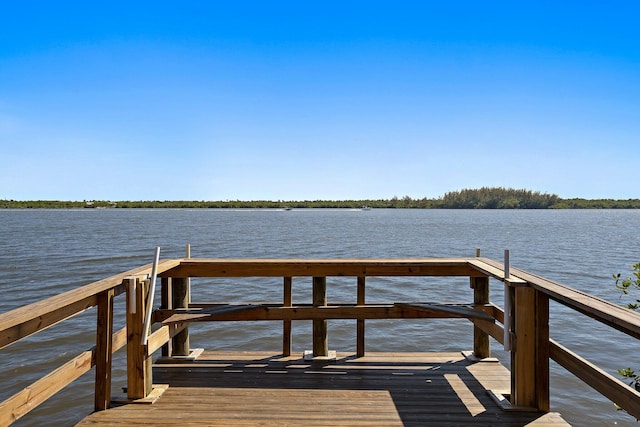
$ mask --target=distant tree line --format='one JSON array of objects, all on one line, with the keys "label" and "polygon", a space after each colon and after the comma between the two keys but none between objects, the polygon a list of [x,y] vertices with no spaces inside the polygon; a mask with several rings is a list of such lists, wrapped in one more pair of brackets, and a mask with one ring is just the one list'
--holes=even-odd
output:
[{"label": "distant tree line", "polygon": [[552,207],[557,204],[560,199],[557,195],[543,193],[522,189],[509,189],[500,187],[496,188],[483,187],[479,189],[467,189],[446,193],[440,201],[442,205],[437,207],[464,209],[546,209]]},{"label": "distant tree line", "polygon": [[636,209],[640,208],[640,199],[635,199],[618,200],[610,199],[593,199],[593,200],[577,198],[571,199],[561,199],[552,207],[560,209]]},{"label": "distant tree line", "polygon": [[247,201],[108,201],[63,201],[41,200],[32,201],[0,200],[0,209],[23,209],[118,208],[216,208],[239,209],[247,208],[258,209],[301,208],[402,208],[425,209],[640,209],[640,199],[617,200],[611,199],[563,199],[556,195],[527,190],[497,187],[483,187],[479,189],[466,189],[450,192],[441,197],[433,199],[425,198],[414,199],[408,196],[385,199],[335,200],[271,201],[267,200]]}]

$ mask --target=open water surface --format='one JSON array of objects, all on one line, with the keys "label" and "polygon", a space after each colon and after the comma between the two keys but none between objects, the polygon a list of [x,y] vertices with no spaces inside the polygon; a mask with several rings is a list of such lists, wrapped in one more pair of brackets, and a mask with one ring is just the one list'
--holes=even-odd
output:
[{"label": "open water surface", "polygon": [[[607,299],[622,303],[614,288],[613,273],[630,274],[630,266],[640,261],[640,210],[325,210],[165,210],[85,209],[81,210],[0,210],[0,313],[19,307],[151,262],[155,246],[161,246],[161,258],[184,257],[186,243],[191,244],[193,257],[286,258],[388,258],[473,256],[479,247],[483,256],[501,260],[505,249],[511,249],[511,265]],[[94,344],[95,309],[0,351],[0,402]],[[619,367],[638,368],[639,343],[552,301],[550,330],[552,338],[614,374]],[[367,351],[451,351],[472,349],[472,328],[467,320],[426,320],[418,321],[367,321]],[[616,410],[612,404],[552,362],[551,385],[552,408],[574,425],[637,425],[635,420]],[[473,298],[467,279],[368,278],[367,301],[469,301]],[[191,346],[212,349],[262,350],[281,351],[281,322],[258,322],[250,324],[205,324],[191,327]],[[15,425],[72,425],[93,410],[93,373],[88,373]],[[226,280],[197,279],[192,282],[192,300],[282,301],[282,279]],[[329,321],[329,348],[340,351],[355,351],[355,321]],[[328,301],[355,301],[355,278],[329,278]],[[294,322],[294,352],[311,348],[311,322]],[[114,393],[126,383],[125,360],[121,350],[114,361]],[[294,278],[294,302],[311,301],[311,281]],[[492,281],[492,300],[502,306],[502,284]],[[493,354],[506,363],[508,359],[498,343],[492,342]],[[116,303],[117,313],[123,314],[123,296]],[[116,328],[125,323],[117,319]]]}]

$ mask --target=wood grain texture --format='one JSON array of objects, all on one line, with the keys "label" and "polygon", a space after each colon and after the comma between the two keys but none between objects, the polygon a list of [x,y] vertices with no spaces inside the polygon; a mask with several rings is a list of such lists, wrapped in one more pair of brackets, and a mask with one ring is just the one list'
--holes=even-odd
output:
[{"label": "wood grain texture", "polygon": [[[188,308],[190,298],[189,295],[190,291],[186,278],[180,277],[175,277],[171,279],[171,285],[172,307],[176,309]],[[172,356],[188,356],[190,352],[190,341],[188,328],[184,328],[172,338],[171,346]]]},{"label": "wood grain texture", "polygon": [[[74,316],[97,304],[97,294],[113,288],[116,296],[121,294],[125,289],[121,282],[127,277],[151,273],[151,263],[92,283],[87,285],[23,307],[4,313],[0,314],[0,349],[12,343],[51,326],[70,317]],[[158,272],[163,271],[179,265],[179,260],[166,260],[159,263]]]},{"label": "wood grain texture", "polygon": [[108,408],[110,404],[111,396],[112,355],[113,351],[113,319],[114,297],[114,290],[110,289],[102,292],[98,296],[97,324],[96,339],[95,362],[95,381],[94,406],[95,410],[103,410]]},{"label": "wood grain texture", "polygon": [[[613,303],[542,277],[511,267],[512,280],[515,276],[525,281],[532,287],[548,295],[550,299],[561,303],[573,309],[635,338],[640,339],[640,314]],[[502,264],[496,261],[483,258],[481,263],[501,269]]]},{"label": "wood grain texture", "polygon": [[550,355],[553,360],[599,392],[606,397],[620,406],[633,416],[640,419],[640,393],[610,374],[604,371],[578,355],[554,341],[550,339]]},{"label": "wood grain texture", "polygon": [[314,277],[343,276],[443,276],[482,276],[486,275],[468,263],[468,259],[460,258],[426,258],[422,259],[267,259],[183,259],[178,266],[160,273],[159,277],[283,277],[287,276]]},{"label": "wood grain texture", "polygon": [[[287,356],[291,355],[292,347],[292,320],[283,320],[283,344],[282,349],[283,356]],[[292,277],[284,277],[283,282],[283,307],[292,307]]]},{"label": "wood grain texture", "polygon": [[339,353],[335,363],[307,363],[298,355],[288,357],[266,352],[206,352],[196,361],[169,361],[154,366],[154,376],[158,382],[169,384],[169,388],[154,405],[127,405],[92,414],[77,426],[125,425],[216,426],[392,426],[449,426],[453,425],[486,426],[518,426],[529,425],[568,426],[557,413],[504,412],[490,397],[485,389],[508,390],[509,372],[497,362],[470,362],[456,352],[430,353],[367,353],[366,357],[358,358],[353,354]]},{"label": "wood grain texture", "polygon": [[[470,279],[470,285],[474,292],[474,305],[479,306],[483,306],[490,303],[490,299],[489,294],[490,290],[489,285],[489,277],[474,277]],[[491,353],[489,335],[476,325],[474,325],[474,355],[479,358],[491,357]]]},{"label": "wood grain texture", "polygon": [[126,324],[127,330],[127,391],[129,399],[140,399],[146,397],[151,391],[152,380],[151,359],[147,354],[147,345],[142,345],[142,335],[143,337],[145,305],[148,289],[148,280],[141,281],[135,277],[127,280],[127,291],[126,316],[127,320]]}]

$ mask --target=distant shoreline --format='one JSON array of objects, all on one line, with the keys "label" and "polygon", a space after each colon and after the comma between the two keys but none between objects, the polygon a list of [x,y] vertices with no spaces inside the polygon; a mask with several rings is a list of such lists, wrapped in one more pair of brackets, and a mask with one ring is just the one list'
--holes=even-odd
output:
[{"label": "distant shoreline", "polygon": [[107,201],[92,201],[88,203],[84,201],[26,201],[0,200],[0,209],[136,209],[280,209],[284,210],[299,209],[358,209],[362,210],[381,209],[512,209],[640,209],[640,199],[617,200],[611,199],[561,199],[556,203],[548,206],[532,207],[507,205],[497,206],[456,206],[424,200],[391,200],[327,201],[292,201],[282,202],[260,201],[122,201],[115,202]]},{"label": "distant shoreline", "polygon": [[[640,206],[596,206],[572,207],[527,208],[462,208],[440,207],[370,207],[366,209],[358,207],[320,207],[316,206],[310,207],[279,208],[269,207],[254,207],[250,206],[242,207],[204,207],[186,206],[182,207],[166,206],[126,206],[128,207],[98,208],[100,210],[125,210],[129,209],[133,210],[164,209],[168,210],[173,209],[222,210],[239,210],[243,209],[250,210],[280,210],[284,211],[299,210],[311,210],[316,209],[337,210],[341,209],[350,210],[359,210],[392,209],[445,210],[611,210],[631,210],[640,209]],[[84,210],[84,207],[52,206],[32,206],[14,207],[0,206],[0,211],[17,210]]]},{"label": "distant shoreline", "polygon": [[519,209],[640,209],[640,199],[617,200],[613,199],[584,199],[580,198],[564,199],[556,195],[523,189],[517,189],[498,187],[483,187],[479,189],[466,189],[448,192],[443,197],[414,199],[408,196],[384,199],[340,200],[271,201],[267,200],[240,201],[114,201],[96,200],[70,201],[42,200],[30,201],[0,200],[0,209],[58,209],[81,208],[185,208],[198,209],[202,208],[253,209],[272,209],[337,208],[360,209],[366,210],[375,208],[394,209]]}]

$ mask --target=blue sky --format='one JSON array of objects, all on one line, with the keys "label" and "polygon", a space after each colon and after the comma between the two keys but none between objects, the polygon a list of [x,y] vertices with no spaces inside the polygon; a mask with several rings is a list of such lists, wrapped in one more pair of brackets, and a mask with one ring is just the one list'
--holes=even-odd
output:
[{"label": "blue sky", "polygon": [[125,200],[258,200],[354,199],[402,197],[433,198],[454,190],[492,186],[523,188],[570,197],[601,198],[640,198],[636,158],[640,137],[640,3],[633,1],[485,1],[479,2],[453,1],[311,1],[49,2],[0,0],[0,199]]}]

